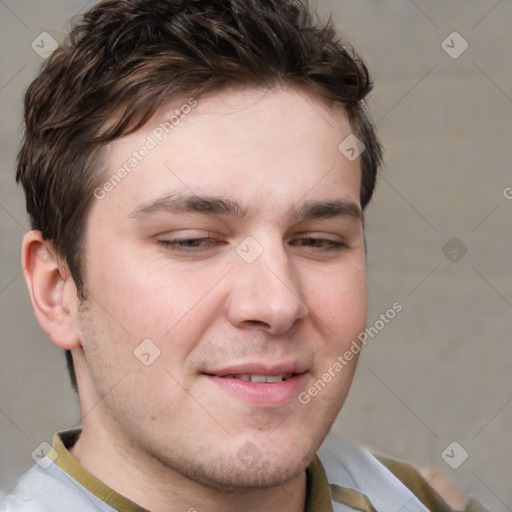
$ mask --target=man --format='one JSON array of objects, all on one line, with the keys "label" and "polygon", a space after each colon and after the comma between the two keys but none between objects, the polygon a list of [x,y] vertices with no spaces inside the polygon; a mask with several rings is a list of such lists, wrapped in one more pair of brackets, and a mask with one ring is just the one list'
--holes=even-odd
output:
[{"label": "man", "polygon": [[[1,504],[7,510],[202,511],[441,511],[453,509],[408,465],[377,458],[347,441],[329,439],[322,445],[348,393],[361,347],[366,318],[364,211],[372,196],[382,152],[362,103],[372,88],[365,65],[326,27],[317,27],[303,4],[283,0],[177,1],[105,0],[88,12],[27,90],[25,105],[25,138],[19,156],[17,178],[24,188],[33,229],[24,239],[22,253],[24,273],[37,319],[55,344],[66,351],[71,378],[79,393],[84,428],[58,433],[48,456],[24,476]],[[481,510],[474,501],[465,510]]]}]

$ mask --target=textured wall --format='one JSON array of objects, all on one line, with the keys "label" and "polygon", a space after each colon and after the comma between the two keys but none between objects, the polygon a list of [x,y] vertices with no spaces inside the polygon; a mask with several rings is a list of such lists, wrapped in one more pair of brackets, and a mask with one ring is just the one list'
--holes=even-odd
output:
[{"label": "textured wall", "polygon": [[[512,53],[512,3],[508,0],[397,1],[361,0],[356,2],[317,0],[318,10],[322,17],[331,11],[336,23],[368,63],[377,84],[369,105],[386,149],[386,162],[377,195],[367,215],[369,290],[368,325],[375,325],[378,334],[368,338],[351,394],[334,428],[346,432],[378,451],[420,463],[431,463],[454,477],[462,487],[497,512],[512,510],[511,472],[512,372],[512,257],[512,143],[512,87],[510,57]],[[78,403],[69,388],[63,358],[39,329],[31,311],[20,270],[19,249],[27,224],[21,192],[13,183],[13,163],[18,142],[22,94],[42,60],[31,46],[33,39],[43,52],[40,33],[46,31],[58,40],[65,31],[70,17],[92,6],[84,0],[0,1],[1,47],[0,227],[1,233],[0,288],[0,487],[8,489],[18,474],[33,463],[31,453],[42,441],[50,441],[55,430],[73,426],[79,419]],[[397,300],[404,310],[386,323],[376,321]]]}]

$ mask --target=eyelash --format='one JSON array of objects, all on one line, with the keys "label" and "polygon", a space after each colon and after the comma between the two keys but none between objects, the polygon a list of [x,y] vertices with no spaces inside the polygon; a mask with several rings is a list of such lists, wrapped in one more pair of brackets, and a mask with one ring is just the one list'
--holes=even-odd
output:
[{"label": "eyelash", "polygon": [[310,237],[302,237],[295,240],[296,241],[306,241],[309,243],[303,244],[297,244],[306,247],[314,247],[308,242],[327,244],[327,247],[317,247],[315,248],[326,250],[339,250],[349,247],[343,242],[335,241],[330,239],[324,238],[318,237],[320,238]]},{"label": "eyelash", "polygon": [[[220,243],[212,238],[189,238],[191,239],[169,240],[159,240],[159,244],[166,248],[168,248],[178,252],[199,252],[205,250],[211,246]],[[211,243],[199,246],[187,245],[180,245],[183,244],[189,244],[192,242],[204,242],[207,241]]]},{"label": "eyelash", "polygon": [[[189,238],[191,239],[171,240],[159,240],[159,244],[165,248],[167,248],[177,252],[194,253],[205,251],[214,245],[223,243],[211,238]],[[347,248],[347,244],[325,238],[305,237],[300,237],[302,238],[295,239],[294,242],[300,241],[302,242],[306,241],[308,243],[303,243],[295,244],[303,247],[317,249],[321,251],[340,251]],[[326,244],[328,246],[314,247],[314,243]],[[203,245],[184,245],[187,244],[196,243],[198,242]]]}]

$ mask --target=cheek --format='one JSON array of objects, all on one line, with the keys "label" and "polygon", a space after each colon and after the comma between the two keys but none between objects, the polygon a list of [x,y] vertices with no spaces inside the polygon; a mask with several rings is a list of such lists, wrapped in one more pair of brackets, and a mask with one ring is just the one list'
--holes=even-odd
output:
[{"label": "cheek", "polygon": [[112,335],[116,333],[134,349],[142,340],[151,339],[161,351],[160,363],[171,357],[166,348],[172,345],[172,358],[177,359],[183,358],[201,338],[211,322],[212,317],[218,312],[219,302],[214,291],[216,282],[222,277],[223,269],[205,272],[174,265],[163,258],[155,261],[146,261],[142,258],[138,258],[126,248],[119,248],[119,256],[114,264],[98,266],[90,276],[92,294],[108,313],[107,317]]},{"label": "cheek", "polygon": [[[180,311],[180,303],[186,301],[188,287],[165,267],[154,269],[147,263],[134,257],[133,249],[120,246],[116,251],[116,256],[101,262],[90,257],[91,266],[87,276],[88,286],[92,296],[96,298],[107,311],[133,335],[145,334],[139,331],[151,325],[155,326],[155,319],[162,317],[170,319],[176,310]],[[171,296],[173,300],[172,308],[170,302]]]},{"label": "cheek", "polygon": [[309,308],[323,325],[323,329],[328,339],[335,339],[335,345],[344,344],[356,338],[358,334],[364,330],[366,319],[366,282],[364,262],[361,264],[351,265],[307,281],[305,296],[305,301]]}]

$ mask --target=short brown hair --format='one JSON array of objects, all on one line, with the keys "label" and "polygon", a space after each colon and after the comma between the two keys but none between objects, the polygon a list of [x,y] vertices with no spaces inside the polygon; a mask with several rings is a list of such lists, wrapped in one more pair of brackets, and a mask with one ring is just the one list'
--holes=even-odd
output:
[{"label": "short brown hair", "polygon": [[[360,201],[363,209],[371,199],[381,158],[381,149],[372,125],[365,113],[364,101],[372,87],[367,68],[351,48],[340,40],[330,19],[325,25],[318,23],[306,4],[295,0],[104,0],[91,9],[74,27],[66,40],[45,63],[25,94],[25,134],[18,158],[16,180],[24,186],[27,209],[33,229],[38,229],[64,259],[77,286],[79,299],[84,301],[86,294],[83,282],[81,252],[86,217],[93,199],[93,192],[103,178],[99,158],[101,150],[106,144],[143,126],[163,103],[185,94],[196,97],[232,86],[274,87],[285,84],[301,87],[327,102],[344,105],[354,134],[366,145],[361,157],[362,177]],[[68,366],[75,389],[76,385],[71,356],[67,351]]]}]

